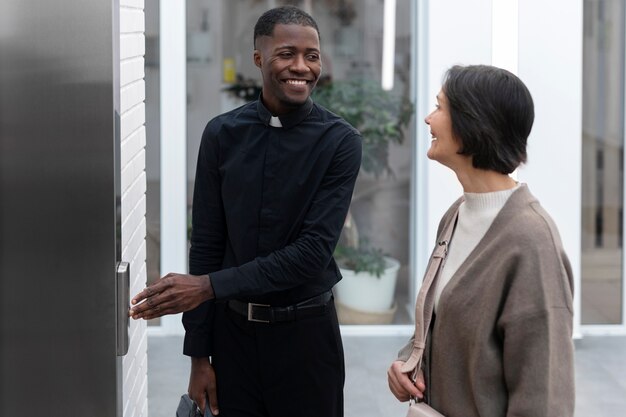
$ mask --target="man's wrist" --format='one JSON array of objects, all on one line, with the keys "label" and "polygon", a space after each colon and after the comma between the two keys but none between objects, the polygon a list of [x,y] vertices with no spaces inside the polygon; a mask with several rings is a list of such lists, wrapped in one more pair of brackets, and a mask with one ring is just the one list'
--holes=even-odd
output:
[{"label": "man's wrist", "polygon": [[215,294],[211,281],[210,277],[207,273],[206,275],[202,276],[205,280],[205,285],[204,285],[202,290],[204,295],[207,300],[210,300],[215,298]]},{"label": "man's wrist", "polygon": [[191,357],[192,367],[193,365],[197,365],[201,366],[207,364],[212,365],[212,357],[210,356],[202,356],[200,357]]}]

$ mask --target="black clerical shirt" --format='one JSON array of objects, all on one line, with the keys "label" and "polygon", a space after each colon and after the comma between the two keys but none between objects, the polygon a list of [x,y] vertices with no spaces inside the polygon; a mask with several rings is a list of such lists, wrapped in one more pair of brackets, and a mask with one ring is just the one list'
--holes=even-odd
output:
[{"label": "black clerical shirt", "polygon": [[[193,200],[191,248],[189,258],[189,273],[196,275],[209,274],[217,300],[237,299],[243,301],[282,306],[294,304],[330,289],[339,280],[340,274],[332,255],[347,213],[361,160],[361,135],[342,119],[309,100],[293,113],[279,117],[282,128],[270,125],[271,115],[259,99],[210,120],[203,134],[198,159]],[[209,301],[182,316],[186,331],[184,353],[191,356],[205,356],[210,354],[210,338],[214,301]]]}]

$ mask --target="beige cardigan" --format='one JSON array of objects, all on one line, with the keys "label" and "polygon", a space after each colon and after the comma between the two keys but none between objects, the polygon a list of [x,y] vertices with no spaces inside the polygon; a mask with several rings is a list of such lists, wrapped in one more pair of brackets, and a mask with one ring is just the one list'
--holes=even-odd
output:
[{"label": "beige cardigan", "polygon": [[[548,417],[573,417],[575,399],[572,331],[573,309],[572,305],[573,289],[571,268],[553,221],[523,184],[508,200],[483,238],[453,276],[441,295],[438,311],[430,332],[424,362],[428,403],[448,417]],[[438,236],[460,203],[460,198],[444,216],[439,226]],[[399,359],[406,361],[410,353],[411,341],[399,352]]]}]

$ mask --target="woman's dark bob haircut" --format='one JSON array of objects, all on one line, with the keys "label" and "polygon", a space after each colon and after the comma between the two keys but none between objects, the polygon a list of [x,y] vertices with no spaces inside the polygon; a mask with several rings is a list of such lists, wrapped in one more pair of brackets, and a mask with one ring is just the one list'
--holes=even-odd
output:
[{"label": "woman's dark bob haircut", "polygon": [[477,65],[473,66],[455,66],[449,69],[445,75],[442,89],[448,101],[453,134],[461,143],[460,154],[471,156],[474,168],[496,171],[503,174],[509,174],[526,161],[526,145],[534,120],[534,105],[530,92],[518,77],[506,70],[491,66]]}]

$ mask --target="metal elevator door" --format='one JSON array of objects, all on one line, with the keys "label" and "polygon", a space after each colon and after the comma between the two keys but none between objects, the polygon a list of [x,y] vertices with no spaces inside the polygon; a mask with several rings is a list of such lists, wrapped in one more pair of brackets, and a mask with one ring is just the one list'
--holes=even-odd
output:
[{"label": "metal elevator door", "polygon": [[121,359],[116,353],[116,306],[116,283],[115,268],[119,260],[118,179],[116,164],[119,156],[115,108],[117,104],[116,69],[118,6],[115,1],[89,0],[1,0],[0,5],[0,416],[26,415],[112,417],[121,414]]}]

